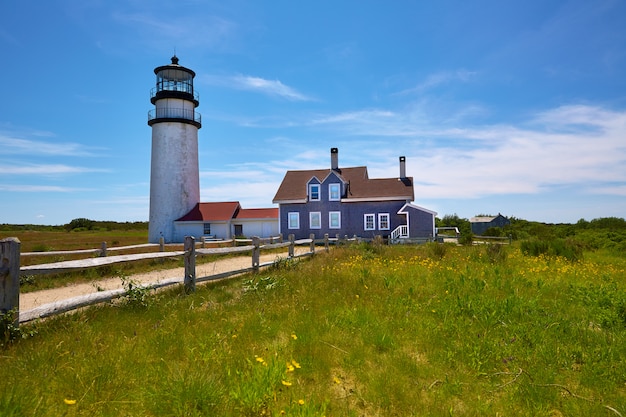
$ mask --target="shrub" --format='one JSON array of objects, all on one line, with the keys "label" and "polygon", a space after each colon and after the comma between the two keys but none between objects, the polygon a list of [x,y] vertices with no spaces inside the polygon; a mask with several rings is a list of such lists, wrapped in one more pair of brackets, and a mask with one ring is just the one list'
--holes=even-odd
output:
[{"label": "shrub", "polygon": [[560,256],[572,261],[582,260],[583,254],[583,244],[573,239],[570,238],[566,239],[558,239],[546,240],[532,239],[521,241],[520,248],[523,253],[528,256],[538,256],[542,255],[553,256]]},{"label": "shrub", "polygon": [[505,245],[497,244],[488,244],[483,246],[486,253],[487,257],[492,264],[501,263],[505,261],[507,257],[507,250]]},{"label": "shrub", "polygon": [[126,292],[123,298],[126,304],[132,307],[146,308],[150,306],[151,302],[150,293],[150,288],[143,286],[136,281],[129,278],[125,276],[121,276],[122,283],[124,288]]}]

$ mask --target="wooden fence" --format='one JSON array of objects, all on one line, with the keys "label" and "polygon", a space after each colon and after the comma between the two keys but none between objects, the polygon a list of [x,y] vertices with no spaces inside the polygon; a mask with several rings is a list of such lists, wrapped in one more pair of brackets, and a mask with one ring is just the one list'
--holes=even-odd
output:
[{"label": "wooden fence", "polygon": [[[78,270],[131,261],[169,257],[183,257],[185,269],[184,277],[178,277],[143,285],[143,288],[155,289],[182,283],[187,294],[195,291],[196,283],[226,278],[248,272],[258,271],[260,267],[272,266],[276,261],[260,264],[260,256],[261,250],[288,248],[288,258],[295,258],[295,245],[309,246],[309,251],[296,256],[309,256],[315,253],[316,243],[323,244],[327,252],[331,244],[337,244],[343,241],[339,236],[330,239],[327,234],[322,241],[316,241],[313,234],[309,239],[295,240],[292,234],[287,242],[283,242],[281,238],[264,239],[254,238],[233,243],[251,243],[242,246],[206,248],[203,241],[199,249],[194,237],[186,237],[182,251],[163,251],[163,243],[158,244],[137,245],[133,247],[160,246],[160,252],[107,256],[106,244],[99,250],[88,250],[56,252],[56,254],[99,253],[98,257],[20,267],[20,256],[40,255],[45,253],[35,252],[20,254],[20,241],[16,238],[0,239],[0,258],[2,262],[0,266],[0,314],[14,313],[15,325],[25,322],[62,313],[82,307],[108,301],[125,295],[126,289],[117,289],[98,292],[48,304],[23,312],[19,312],[19,279],[21,275],[47,274]],[[251,252],[251,266],[210,276],[196,277],[195,257],[202,255],[233,254]],[[121,248],[109,248],[109,252]],[[346,237],[345,241],[352,241]],[[127,246],[122,249],[132,248]]]}]

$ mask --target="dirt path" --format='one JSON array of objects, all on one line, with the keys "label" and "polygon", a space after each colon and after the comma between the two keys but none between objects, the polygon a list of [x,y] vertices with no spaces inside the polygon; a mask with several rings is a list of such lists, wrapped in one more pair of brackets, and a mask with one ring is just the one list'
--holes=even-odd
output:
[{"label": "dirt path", "polygon": [[[43,305],[79,296],[103,291],[124,288],[121,279],[117,277],[85,283],[75,284],[63,287],[20,294],[20,312],[24,312]],[[246,256],[221,259],[214,262],[196,265],[196,277],[204,277],[251,267],[251,256]],[[128,276],[129,280],[144,284],[157,283],[167,279],[184,276],[184,267],[162,270]],[[287,253],[261,255],[260,264],[273,261],[279,258],[287,259]],[[299,253],[296,247],[296,255]]]}]

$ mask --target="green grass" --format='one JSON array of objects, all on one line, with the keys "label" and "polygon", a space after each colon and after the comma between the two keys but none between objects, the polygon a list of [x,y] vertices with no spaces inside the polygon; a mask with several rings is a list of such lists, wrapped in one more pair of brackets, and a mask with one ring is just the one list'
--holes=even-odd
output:
[{"label": "green grass", "polygon": [[228,281],[199,286],[196,293],[185,297],[182,288],[157,293],[149,303],[123,302],[92,308],[23,327],[34,335],[6,346],[0,359],[0,415],[5,416],[323,416],[343,416],[621,415],[626,414],[626,260],[607,252],[585,253],[584,260],[572,262],[560,257],[525,256],[516,248],[432,246],[396,247],[361,245],[320,253],[310,260],[280,263],[280,267]]}]

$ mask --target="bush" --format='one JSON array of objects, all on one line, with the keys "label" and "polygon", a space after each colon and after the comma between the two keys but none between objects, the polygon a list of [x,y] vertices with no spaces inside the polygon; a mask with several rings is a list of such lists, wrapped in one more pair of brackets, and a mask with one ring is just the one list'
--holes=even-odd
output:
[{"label": "bush", "polygon": [[485,251],[489,260],[492,264],[501,263],[505,261],[507,257],[507,249],[505,245],[499,244],[488,244],[484,245]]},{"label": "bush", "polygon": [[523,253],[528,256],[538,256],[542,255],[563,257],[571,261],[581,260],[583,256],[583,245],[579,242],[573,239],[568,238],[566,239],[558,239],[546,240],[532,239],[521,241],[520,248]]},{"label": "bush", "polygon": [[95,221],[85,218],[76,218],[78,219],[74,219],[69,223],[65,226],[65,227],[67,231],[73,231],[77,229],[88,230],[92,230],[94,226]]}]

